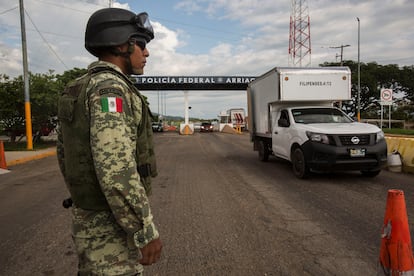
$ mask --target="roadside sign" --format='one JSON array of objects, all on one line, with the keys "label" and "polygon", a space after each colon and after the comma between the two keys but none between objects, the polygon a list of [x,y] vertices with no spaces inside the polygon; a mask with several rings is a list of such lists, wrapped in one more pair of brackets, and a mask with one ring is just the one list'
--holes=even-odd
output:
[{"label": "roadside sign", "polygon": [[393,101],[393,90],[391,89],[381,89],[381,96],[380,94],[381,105],[392,105]]}]

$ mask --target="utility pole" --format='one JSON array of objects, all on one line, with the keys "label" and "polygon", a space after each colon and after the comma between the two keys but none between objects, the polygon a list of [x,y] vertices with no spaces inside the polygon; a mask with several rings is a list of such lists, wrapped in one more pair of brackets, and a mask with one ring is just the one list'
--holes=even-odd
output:
[{"label": "utility pole", "polygon": [[22,43],[22,47],[23,69],[24,72],[23,77],[24,81],[25,107],[25,118],[26,132],[27,150],[33,150],[32,137],[32,133],[31,110],[30,102],[29,83],[29,75],[27,57],[27,52],[26,35],[25,28],[24,9],[23,0],[19,0],[20,6],[21,31]]},{"label": "utility pole", "polygon": [[340,58],[340,65],[343,66],[343,48],[351,46],[349,45],[340,45],[342,46],[330,47],[331,48],[337,49],[339,48],[341,49]]}]

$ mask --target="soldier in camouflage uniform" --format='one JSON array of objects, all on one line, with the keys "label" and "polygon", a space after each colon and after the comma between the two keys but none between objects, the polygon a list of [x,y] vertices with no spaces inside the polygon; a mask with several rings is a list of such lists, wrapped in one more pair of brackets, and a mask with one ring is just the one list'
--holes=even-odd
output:
[{"label": "soldier in camouflage uniform", "polygon": [[90,18],[86,27],[85,40],[85,48],[99,59],[88,67],[88,73],[70,83],[60,97],[58,107],[59,127],[57,148],[59,165],[71,196],[72,206],[72,234],[79,260],[79,275],[142,275],[143,265],[151,265],[160,259],[162,245],[152,215],[148,198],[150,190],[150,178],[156,174],[150,119],[150,112],[146,103],[127,75],[132,74],[142,74],[149,53],[145,46],[154,36],[147,14],[143,13],[137,15],[127,10],[114,8],[107,8],[95,12]]}]

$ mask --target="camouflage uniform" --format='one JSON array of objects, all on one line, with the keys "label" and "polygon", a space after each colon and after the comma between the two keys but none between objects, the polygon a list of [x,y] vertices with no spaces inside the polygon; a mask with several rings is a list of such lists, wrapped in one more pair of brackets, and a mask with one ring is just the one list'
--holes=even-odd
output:
[{"label": "camouflage uniform", "polygon": [[[90,145],[82,145],[90,148],[93,164],[87,164],[93,166],[101,190],[109,207],[108,210],[88,210],[77,206],[75,199],[72,210],[73,238],[79,259],[79,275],[134,275],[142,273],[143,267],[139,264],[140,254],[139,248],[143,247],[151,241],[159,237],[158,232],[153,222],[153,218],[146,192],[137,171],[136,154],[136,142],[137,132],[142,116],[142,104],[141,100],[129,83],[118,75],[123,73],[116,65],[102,61],[98,61],[91,64],[88,69],[89,73],[98,67],[108,69],[92,76],[86,90],[86,97],[83,106],[85,115],[89,120],[89,129],[80,130],[90,134]],[[65,142],[62,133],[72,131],[67,127],[59,130],[59,136],[57,149],[59,164],[67,185],[69,181],[68,167],[82,169],[82,159],[75,164],[71,160],[67,160],[69,152],[76,149],[65,148]],[[121,110],[106,111],[102,103],[109,98],[116,98],[121,100]],[[65,160],[65,149],[68,155]],[[111,73],[114,69],[119,73]],[[85,179],[77,179],[81,183]]]}]

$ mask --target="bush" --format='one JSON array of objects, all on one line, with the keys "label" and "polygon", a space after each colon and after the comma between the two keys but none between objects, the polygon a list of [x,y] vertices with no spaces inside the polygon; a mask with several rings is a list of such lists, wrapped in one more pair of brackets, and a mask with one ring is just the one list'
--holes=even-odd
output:
[{"label": "bush", "polygon": [[383,128],[384,133],[388,134],[405,135],[414,136],[414,130],[412,129],[404,129],[394,128],[388,129],[390,128]]}]

